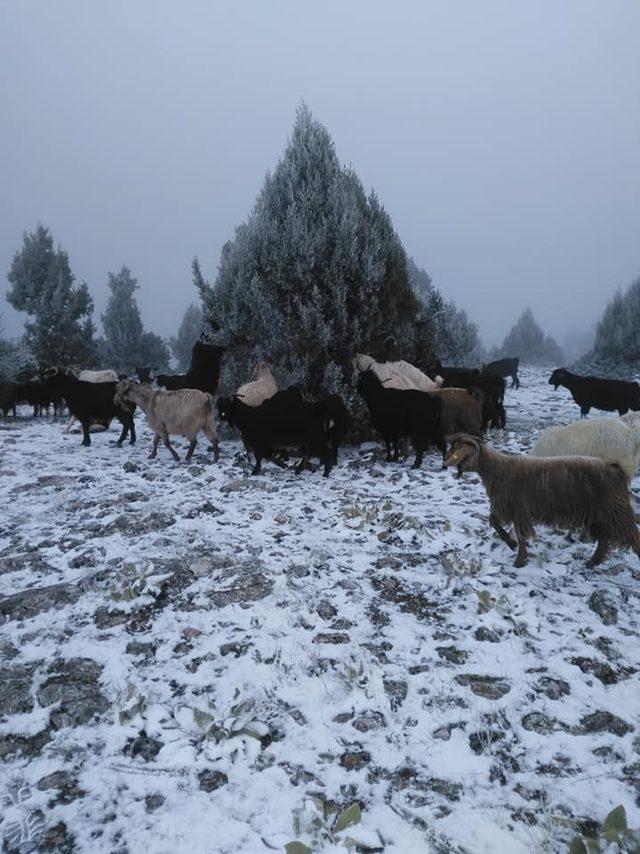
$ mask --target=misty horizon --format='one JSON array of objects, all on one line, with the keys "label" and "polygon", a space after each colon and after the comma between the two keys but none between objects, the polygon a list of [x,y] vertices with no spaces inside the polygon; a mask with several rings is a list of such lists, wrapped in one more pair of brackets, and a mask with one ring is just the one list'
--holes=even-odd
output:
[{"label": "misty horizon", "polygon": [[[199,302],[191,277],[191,259],[198,255],[208,280],[214,280],[222,247],[249,214],[267,172],[274,168],[287,142],[299,103],[303,100],[332,136],[338,154],[382,200],[409,255],[431,275],[434,286],[476,320],[485,346],[499,344],[527,305],[543,328],[562,344],[567,333],[593,328],[615,290],[629,286],[640,274],[640,61],[635,40],[640,13],[632,3],[616,4],[614,12],[594,3],[530,10],[499,3],[443,9],[409,3],[393,16],[374,6],[358,4],[303,11],[289,2],[268,8],[214,9],[196,2],[183,11],[165,4],[113,5],[108,11],[62,3],[52,7],[29,2],[0,9],[4,79],[11,82],[2,93],[4,186],[0,255],[3,281],[0,320],[5,336],[19,336],[25,317],[8,306],[6,274],[24,233],[42,222],[69,256],[72,272],[90,286],[98,329],[107,298],[107,274],[127,265],[140,284],[137,298],[146,328],[167,337],[175,334],[187,304]],[[393,54],[391,68],[380,59]]]}]

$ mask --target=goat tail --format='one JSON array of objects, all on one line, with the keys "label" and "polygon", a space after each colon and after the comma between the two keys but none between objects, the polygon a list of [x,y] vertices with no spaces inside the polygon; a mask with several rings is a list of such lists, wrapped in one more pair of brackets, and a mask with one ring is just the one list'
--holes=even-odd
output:
[{"label": "goat tail", "polygon": [[622,547],[629,547],[640,554],[640,535],[631,503],[628,487],[628,478],[623,468],[616,462],[607,462],[607,471],[612,479],[614,486],[611,502],[607,515],[608,527],[607,533],[611,541]]}]

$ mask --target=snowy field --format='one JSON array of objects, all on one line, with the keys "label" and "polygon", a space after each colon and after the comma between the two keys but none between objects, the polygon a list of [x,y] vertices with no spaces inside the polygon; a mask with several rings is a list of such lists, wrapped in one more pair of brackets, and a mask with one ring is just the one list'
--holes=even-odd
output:
[{"label": "snowy field", "polygon": [[[315,852],[563,852],[576,830],[591,831],[613,806],[624,804],[631,827],[640,825],[640,566],[633,553],[616,553],[597,571],[584,568],[593,545],[541,527],[526,568],[513,569],[513,554],[489,531],[486,496],[475,474],[457,482],[433,452],[416,473],[408,461],[388,466],[376,445],[348,449],[328,480],[264,463],[264,475],[251,478],[238,441],[223,440],[219,465],[211,463],[203,440],[190,464],[174,464],[163,447],[155,461],[146,460],[152,438],[140,416],[138,444],[118,449],[116,425],[84,450],[79,434],[63,435],[63,424],[25,418],[0,422],[0,770],[0,831],[6,851],[155,852],[270,852],[298,839]],[[490,431],[489,441],[502,449],[526,452],[540,427],[575,420],[580,413],[566,390],[552,391],[543,372],[523,370],[521,390],[507,392],[508,431]],[[632,499],[640,507],[637,478]]]}]

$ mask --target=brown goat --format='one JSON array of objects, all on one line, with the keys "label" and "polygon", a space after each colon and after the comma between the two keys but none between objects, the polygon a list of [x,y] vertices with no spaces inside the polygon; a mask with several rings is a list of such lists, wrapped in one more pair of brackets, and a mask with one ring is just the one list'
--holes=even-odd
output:
[{"label": "brown goat", "polygon": [[170,391],[158,391],[130,380],[123,380],[117,384],[114,402],[121,405],[123,401],[129,401],[138,405],[145,413],[149,425],[155,434],[150,459],[156,458],[159,443],[161,439],[176,461],[179,457],[169,440],[169,435],[185,435],[190,442],[186,457],[187,462],[191,457],[197,444],[197,435],[199,431],[204,432],[211,442],[214,450],[214,461],[218,460],[219,448],[213,409],[213,398],[211,394],[194,389],[182,389]]},{"label": "brown goat", "polygon": [[[452,438],[452,446],[444,461],[444,467],[457,465],[459,474],[468,471],[478,471],[490,501],[490,523],[501,538],[512,550],[518,548],[515,567],[525,566],[527,559],[527,539],[534,535],[534,523],[584,530],[597,541],[597,546],[586,566],[593,567],[605,559],[611,546],[630,548],[640,557],[640,536],[630,502],[626,476],[618,464],[589,457],[530,457],[504,454],[485,446],[476,436],[460,435]],[[501,525],[513,523],[517,539],[517,544]]]},{"label": "brown goat", "polygon": [[442,430],[445,436],[460,433],[480,435],[482,422],[482,393],[477,390],[471,390],[459,388],[442,388],[429,391],[430,396],[439,398],[442,402]]}]

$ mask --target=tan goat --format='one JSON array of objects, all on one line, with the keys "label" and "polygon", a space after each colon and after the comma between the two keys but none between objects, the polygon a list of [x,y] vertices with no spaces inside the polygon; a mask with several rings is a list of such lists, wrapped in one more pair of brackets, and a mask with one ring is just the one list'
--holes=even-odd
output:
[{"label": "tan goat", "polygon": [[265,362],[258,362],[253,372],[251,381],[244,384],[239,387],[235,394],[245,405],[253,407],[258,407],[266,400],[271,398],[278,391],[278,387],[270,366]]},{"label": "tan goat", "polygon": [[211,442],[214,450],[214,461],[218,461],[219,447],[213,409],[213,398],[210,394],[194,389],[183,389],[171,391],[155,390],[146,385],[142,385],[131,380],[123,380],[117,384],[114,401],[117,405],[126,400],[135,403],[145,412],[149,425],[155,434],[150,459],[156,458],[160,439],[170,451],[175,461],[180,459],[169,440],[169,435],[184,435],[190,442],[185,460],[190,460],[197,444],[197,435],[199,431],[204,432]]}]

